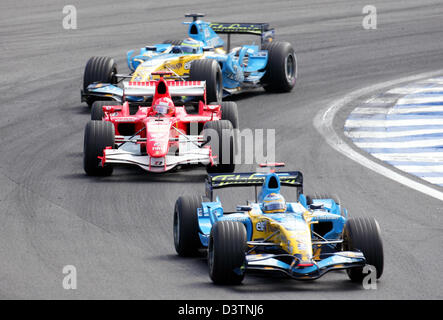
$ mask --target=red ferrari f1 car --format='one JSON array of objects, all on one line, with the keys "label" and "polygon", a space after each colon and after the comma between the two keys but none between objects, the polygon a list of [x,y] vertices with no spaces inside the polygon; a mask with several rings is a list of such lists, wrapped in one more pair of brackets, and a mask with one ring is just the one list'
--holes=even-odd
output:
[{"label": "red ferrari f1 car", "polygon": [[[234,129],[238,129],[238,116],[237,105],[233,102],[223,102],[219,104],[206,104],[206,89],[204,81],[185,81],[169,80],[164,77],[171,73],[163,71],[156,73],[161,76],[158,81],[140,82],[124,82],[124,96],[142,97],[147,101],[152,98],[151,106],[140,104],[135,114],[131,114],[129,102],[124,99],[121,105],[103,102],[93,107],[93,118],[102,120],[92,120],[86,125],[84,137],[84,169],[87,174],[95,176],[112,175],[114,165],[121,164],[136,165],[150,172],[165,172],[182,165],[200,164],[206,166],[208,172],[233,172],[235,167],[233,157],[235,148]],[[198,113],[188,113],[184,105],[175,105],[173,99],[183,99],[190,96],[194,101],[197,96],[203,97],[198,103]]]}]

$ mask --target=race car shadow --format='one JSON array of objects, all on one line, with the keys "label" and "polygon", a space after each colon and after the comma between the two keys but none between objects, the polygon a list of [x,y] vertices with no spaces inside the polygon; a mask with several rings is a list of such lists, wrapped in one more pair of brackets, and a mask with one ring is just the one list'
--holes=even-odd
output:
[{"label": "race car shadow", "polygon": [[191,285],[193,289],[221,289],[240,294],[251,294],[266,295],[270,293],[303,292],[342,292],[359,291],[363,290],[362,284],[354,283],[349,280],[345,271],[337,271],[331,272],[316,280],[308,280],[298,281],[290,278],[280,273],[260,272],[247,272],[241,285],[216,285],[212,283],[208,276],[208,269],[206,256],[206,252],[202,251],[199,256],[190,258],[183,258],[176,255],[172,255],[157,257],[163,260],[172,261],[186,265],[193,273],[188,276],[195,276],[196,273],[201,281],[196,281]]},{"label": "race car shadow", "polygon": [[335,293],[340,292],[359,291],[363,290],[362,284],[357,284],[350,281],[345,273],[341,272],[334,275],[332,273],[316,280],[308,280],[298,281],[279,274],[271,274],[267,272],[262,273],[248,272],[241,285],[227,286],[214,285],[211,281],[197,283],[196,286],[202,288],[208,288],[212,286],[225,289],[235,293],[265,295],[272,293],[305,292],[333,292]]},{"label": "race car shadow", "polygon": [[270,94],[268,93],[262,89],[249,89],[251,90],[246,90],[242,92],[223,98],[223,101],[232,101],[236,102],[242,100],[258,97],[262,95],[266,95]]},{"label": "race car shadow", "polygon": [[157,183],[159,182],[164,183],[200,183],[204,182],[207,174],[203,168],[199,167],[195,167],[191,168],[185,167],[181,169],[163,173],[150,173],[140,168],[132,166],[119,166],[114,169],[113,175],[106,177],[98,177],[88,176],[82,172],[81,173],[64,175],[63,177],[69,179],[83,179],[95,182],[106,183]]},{"label": "race car shadow", "polygon": [[63,107],[63,111],[66,112],[66,111],[70,112],[74,114],[89,115],[91,114],[91,107],[90,107],[86,104],[80,104],[82,105],[67,106]]}]

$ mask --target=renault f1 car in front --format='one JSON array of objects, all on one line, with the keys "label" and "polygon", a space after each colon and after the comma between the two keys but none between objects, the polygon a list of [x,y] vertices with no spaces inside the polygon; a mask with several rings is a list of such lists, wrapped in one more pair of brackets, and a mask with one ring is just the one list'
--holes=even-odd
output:
[{"label": "renault f1 car in front", "polygon": [[[177,253],[181,256],[195,255],[201,249],[207,249],[210,278],[217,284],[236,284],[241,283],[247,271],[279,272],[298,280],[310,280],[319,278],[329,271],[346,270],[351,280],[360,282],[364,277],[363,268],[367,265],[373,265],[378,279],[383,273],[383,250],[378,223],[372,218],[348,218],[347,211],[332,199],[311,199],[302,193],[303,177],[301,172],[292,172],[209,174],[206,183],[206,197],[181,196],[176,202],[174,213],[174,242]],[[256,201],[248,201],[246,205],[238,205],[234,212],[227,212],[218,198],[213,198],[213,189],[254,185],[256,189]],[[299,196],[298,201],[282,203],[281,186],[297,187]],[[279,202],[273,204],[272,199]]]}]

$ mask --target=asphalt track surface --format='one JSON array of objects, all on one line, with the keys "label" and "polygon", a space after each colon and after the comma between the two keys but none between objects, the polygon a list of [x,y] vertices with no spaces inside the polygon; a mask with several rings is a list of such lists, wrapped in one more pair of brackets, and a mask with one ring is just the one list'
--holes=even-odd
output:
[{"label": "asphalt track surface", "polygon": [[[43,1],[2,0],[0,4],[0,96],[1,106],[0,129],[0,298],[87,299],[117,298],[130,299],[410,299],[443,298],[441,272],[443,268],[443,203],[406,187],[365,168],[332,149],[312,125],[317,112],[350,91],[381,82],[443,68],[443,4],[440,0],[370,1],[378,10],[378,30],[364,30],[362,26],[364,1],[162,1],[68,1],[78,9],[78,30],[62,29],[63,2]],[[376,290],[363,290],[361,286],[350,283],[344,273],[332,273],[314,282],[303,282],[252,275],[246,277],[242,286],[216,287],[209,280],[204,258],[183,259],[176,256],[172,239],[172,213],[175,200],[181,194],[203,193],[204,168],[161,175],[149,175],[137,169],[117,168],[111,178],[93,178],[85,176],[82,166],[83,132],[90,110],[79,102],[83,66],[91,55],[105,55],[117,58],[120,72],[127,72],[124,57],[126,50],[184,36],[183,13],[191,11],[206,12],[208,21],[266,21],[276,27],[278,38],[292,42],[298,53],[299,81],[293,93],[273,95],[258,92],[237,97],[243,128],[275,128],[277,136],[276,159],[286,162],[289,169],[304,171],[306,193],[334,193],[353,216],[375,216],[382,228],[385,252],[385,272]],[[64,290],[62,269],[66,265],[75,265],[78,277],[76,290]],[[345,109],[337,116],[336,131],[342,130],[343,121],[352,109]],[[233,195],[224,193],[222,201],[234,201]],[[249,192],[243,191],[234,198],[250,198]],[[244,165],[237,170],[252,170],[256,167]]]}]

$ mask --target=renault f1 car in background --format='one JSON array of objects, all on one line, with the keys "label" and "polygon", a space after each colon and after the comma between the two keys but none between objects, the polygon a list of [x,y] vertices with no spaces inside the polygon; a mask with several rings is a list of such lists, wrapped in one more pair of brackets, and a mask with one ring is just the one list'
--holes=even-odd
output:
[{"label": "renault f1 car in background", "polygon": [[[89,175],[111,175],[115,164],[127,164],[136,165],[150,172],[166,172],[180,165],[199,164],[207,165],[207,172],[234,171],[235,167],[233,161],[234,147],[233,129],[238,127],[238,116],[237,105],[233,102],[224,102],[220,105],[212,104],[207,106],[205,98],[205,81],[182,81],[166,80],[162,77],[169,72],[156,72],[161,77],[158,81],[142,82],[124,82],[124,95],[139,97],[153,96],[152,106],[145,106],[141,105],[135,114],[131,115],[129,111],[129,104],[126,100],[122,105],[107,105],[103,103],[92,112],[96,120],[92,120],[86,125],[84,137],[84,170]],[[198,96],[203,97],[203,101],[199,101],[198,114],[187,114],[185,106],[176,106],[171,98],[177,96]]]},{"label": "renault f1 car in background", "polygon": [[[174,226],[173,230],[175,249],[180,256],[192,256],[203,248],[207,249],[208,257],[209,275],[213,282],[219,284],[237,284],[242,282],[246,271],[255,270],[266,272],[280,272],[294,279],[301,280],[317,279],[329,271],[345,269],[352,281],[360,281],[364,278],[363,267],[368,264],[375,267],[378,279],[383,273],[383,249],[378,224],[374,218],[348,218],[347,211],[332,199],[312,199],[303,194],[303,177],[301,172],[292,172],[209,174],[206,181],[206,197],[194,196],[180,196],[176,202],[174,213]],[[246,205],[239,205],[234,212],[227,212],[218,198],[213,199],[213,190],[221,188],[252,186],[256,188],[256,201],[248,201]],[[263,200],[269,195],[280,194],[280,186],[289,186],[298,188],[299,201],[286,203],[285,212],[265,213]]]},{"label": "renault f1 car in background", "polygon": [[[163,43],[141,48],[137,54],[132,50],[127,53],[127,63],[131,73],[127,75],[118,74],[117,65],[113,59],[108,57],[93,57],[89,59],[84,70],[83,89],[81,93],[82,102],[87,102],[90,106],[96,100],[115,100],[120,101],[123,94],[122,88],[117,85],[122,79],[129,78],[133,82],[140,82],[151,81],[155,79],[153,72],[164,70],[170,71],[183,80],[200,81],[206,81],[208,102],[220,102],[223,96],[235,93],[246,89],[264,87],[266,91],[279,92],[288,92],[295,86],[297,75],[297,63],[295,51],[290,43],[286,42],[273,41],[275,31],[266,23],[210,23],[197,19],[204,16],[203,14],[187,14],[186,17],[193,17],[193,22],[183,22],[189,25],[187,40],[167,40]],[[261,36],[260,45],[244,45],[240,47],[231,48],[231,38],[232,34],[247,34]],[[227,43],[220,37],[221,34],[227,34]],[[127,97],[128,101],[140,99],[136,97]]]}]

